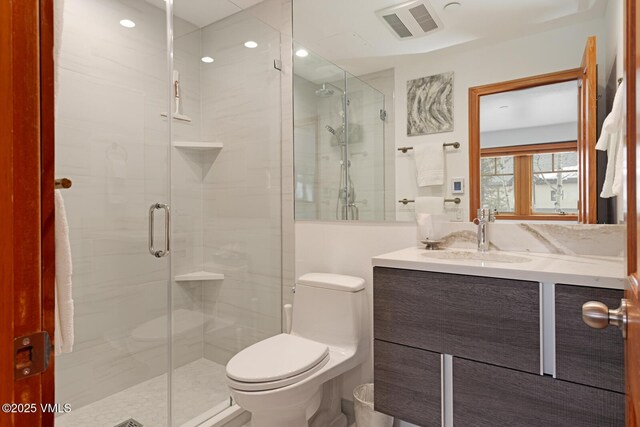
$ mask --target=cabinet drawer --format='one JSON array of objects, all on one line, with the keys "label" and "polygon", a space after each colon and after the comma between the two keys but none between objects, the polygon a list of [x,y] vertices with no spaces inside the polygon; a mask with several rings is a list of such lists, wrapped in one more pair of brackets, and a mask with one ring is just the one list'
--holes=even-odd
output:
[{"label": "cabinet drawer", "polygon": [[525,427],[532,426],[577,427],[624,427],[624,394],[604,390],[558,380],[549,377],[526,373],[476,362],[454,358],[453,369],[453,425],[458,426],[512,426]]},{"label": "cabinet drawer", "polygon": [[374,271],[374,332],[375,338],[407,345],[439,353],[444,353],[534,373],[540,373],[540,353],[539,284],[534,282],[376,267]]},{"label": "cabinet drawer", "polygon": [[602,302],[612,308],[617,308],[624,295],[622,290],[605,289],[563,285],[556,285],[555,299],[556,337],[556,378],[624,393],[624,344],[620,331],[615,327],[599,330],[591,328],[582,321],[582,306],[585,302],[593,300]]},{"label": "cabinet drawer", "polygon": [[377,340],[374,340],[374,382],[375,386],[374,399],[375,410],[421,426],[433,426],[441,424],[441,355],[436,353],[412,348]]}]

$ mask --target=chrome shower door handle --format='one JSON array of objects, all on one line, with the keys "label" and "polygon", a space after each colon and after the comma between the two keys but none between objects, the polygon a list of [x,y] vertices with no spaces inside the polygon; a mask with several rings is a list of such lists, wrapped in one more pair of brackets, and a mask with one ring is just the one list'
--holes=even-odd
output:
[{"label": "chrome shower door handle", "polygon": [[[153,203],[149,209],[149,250],[150,254],[157,258],[161,258],[170,253],[170,210],[168,205],[159,203]],[[155,211],[162,208],[165,212],[165,245],[164,250],[156,250],[154,246],[154,225]]]}]

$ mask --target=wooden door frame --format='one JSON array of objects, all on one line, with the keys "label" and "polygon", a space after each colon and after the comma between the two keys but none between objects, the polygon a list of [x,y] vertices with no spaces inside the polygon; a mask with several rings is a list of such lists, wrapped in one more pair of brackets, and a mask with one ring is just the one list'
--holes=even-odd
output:
[{"label": "wooden door frame", "polygon": [[[534,87],[565,82],[573,80],[578,80],[582,78],[582,68],[577,68],[528,77],[507,81],[469,88],[469,181],[478,185],[470,185],[470,220],[472,221],[476,217],[476,213],[481,204],[480,183],[480,160],[481,156],[480,143],[480,97],[510,91],[528,89]],[[595,188],[594,188],[591,194],[595,194]],[[564,218],[556,218],[561,220]]]},{"label": "wooden door frame", "polygon": [[53,425],[54,414],[41,412],[39,404],[54,402],[54,354],[49,357],[49,368],[43,373],[16,381],[14,375],[13,338],[47,330],[53,342],[54,332],[54,213],[53,209],[54,109],[53,16],[53,0],[2,0],[0,4],[0,87],[2,111],[0,115],[0,281],[0,342],[0,403],[28,403],[37,405],[37,411],[30,413],[0,413],[0,426],[32,426]]},{"label": "wooden door frame", "polygon": [[640,0],[627,0],[625,7],[624,29],[625,37],[625,78],[627,101],[626,110],[627,124],[626,122],[627,170],[627,279],[625,289],[625,299],[629,302],[627,339],[625,343],[626,426],[637,426],[640,421],[638,417],[640,413],[640,379],[636,374],[640,368],[637,355],[640,354],[640,338],[638,334],[639,323],[637,306],[639,298],[638,262],[638,250],[640,223],[636,185],[639,177],[636,172],[637,162],[637,145],[640,141],[637,134],[638,111],[637,106],[638,97],[637,90],[637,74],[638,61],[637,28],[640,18],[637,13]]}]

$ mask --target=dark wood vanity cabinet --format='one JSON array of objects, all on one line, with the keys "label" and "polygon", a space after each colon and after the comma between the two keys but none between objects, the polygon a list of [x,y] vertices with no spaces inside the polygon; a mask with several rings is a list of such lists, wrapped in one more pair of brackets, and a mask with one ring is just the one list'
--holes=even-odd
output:
[{"label": "dark wood vanity cabinet", "polygon": [[[622,291],[566,285],[555,285],[555,306],[547,307],[553,314],[544,314],[545,322],[555,318],[555,355],[556,377],[542,374],[542,344],[541,321],[541,285],[537,282],[389,268],[374,267],[374,355],[375,409],[421,426],[436,426],[442,423],[442,401],[452,401],[453,417],[446,425],[464,426],[624,426],[623,340],[618,329],[593,330],[582,322],[581,307],[587,300],[599,300],[613,308],[619,305]],[[445,354],[453,356],[452,370],[445,373],[441,357]],[[453,384],[448,398],[443,396],[446,380]]]},{"label": "dark wood vanity cabinet", "polygon": [[582,306],[585,302],[593,300],[602,302],[611,308],[618,307],[625,291],[566,285],[555,285],[556,352],[556,378],[564,380],[624,393],[624,347],[620,331],[615,327],[599,330],[591,328],[582,321],[581,312]]},{"label": "dark wood vanity cabinet", "polygon": [[422,426],[439,425],[441,420],[441,354],[435,353],[382,341],[374,340],[374,354],[378,355],[374,361],[374,369],[376,373],[375,384],[375,390],[376,410],[391,414],[403,414],[403,420]]},{"label": "dark wood vanity cabinet", "polygon": [[609,391],[564,381],[558,381],[549,376],[536,375],[468,360],[453,358],[453,426],[472,426],[565,427],[591,427],[624,426],[624,395]]},{"label": "dark wood vanity cabinet", "polygon": [[540,373],[540,310],[539,283],[535,282],[376,267],[374,271],[374,335],[377,339],[441,353],[450,354],[534,373]]}]

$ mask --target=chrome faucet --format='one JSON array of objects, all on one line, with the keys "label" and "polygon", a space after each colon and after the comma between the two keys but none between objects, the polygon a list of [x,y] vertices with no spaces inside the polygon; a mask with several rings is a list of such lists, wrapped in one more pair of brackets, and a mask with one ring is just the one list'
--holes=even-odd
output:
[{"label": "chrome faucet", "polygon": [[488,224],[491,222],[495,222],[495,217],[494,212],[490,209],[487,208],[477,209],[477,217],[472,222],[478,226],[477,235],[478,251],[483,252],[488,252],[490,245],[488,238]]}]

